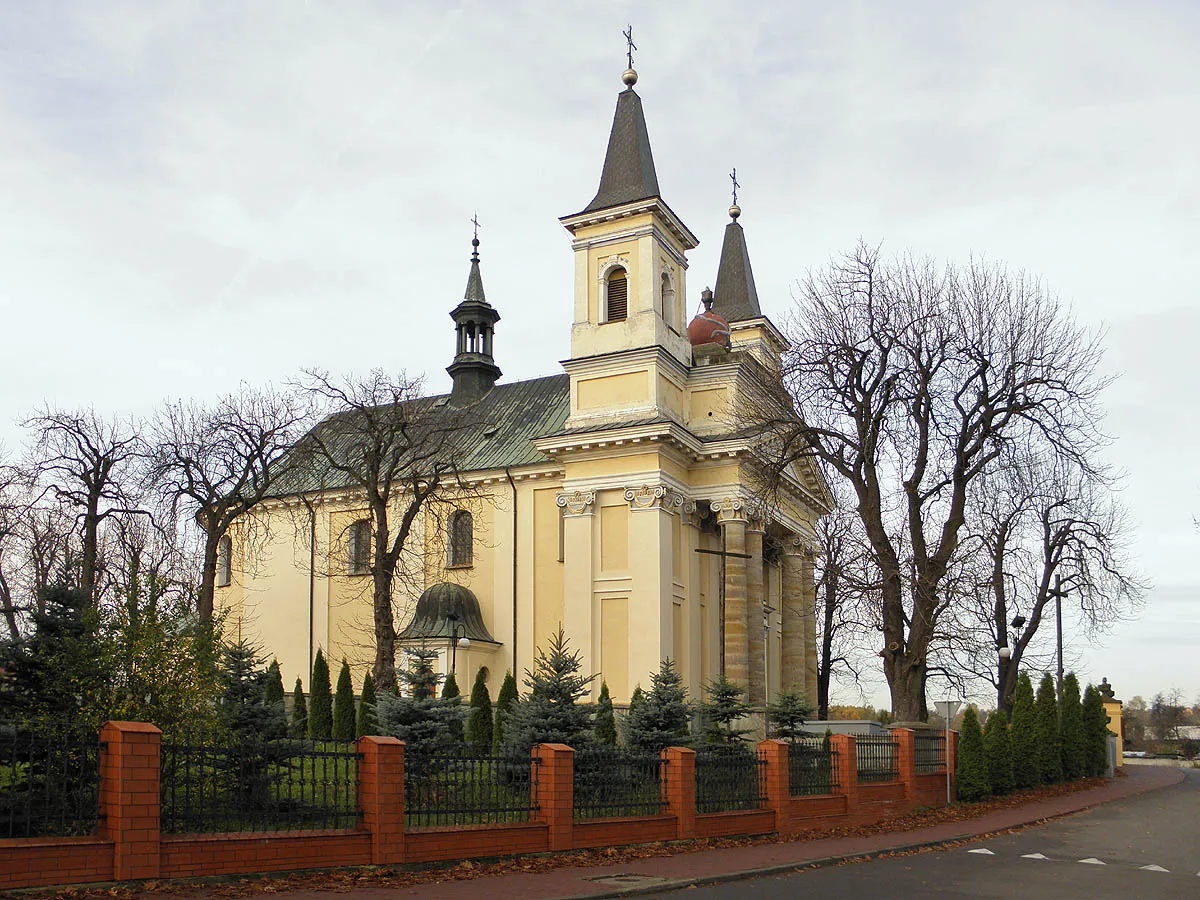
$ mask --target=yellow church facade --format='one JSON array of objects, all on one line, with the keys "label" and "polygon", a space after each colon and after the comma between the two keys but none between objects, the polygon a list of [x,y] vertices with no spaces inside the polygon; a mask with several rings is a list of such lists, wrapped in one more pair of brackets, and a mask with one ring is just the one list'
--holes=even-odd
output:
[{"label": "yellow church facade", "polygon": [[[423,507],[410,544],[423,550],[396,583],[395,622],[402,644],[437,649],[441,672],[453,667],[462,686],[486,666],[493,697],[507,670],[522,675],[561,624],[586,673],[599,675],[620,704],[668,658],[677,664],[694,699],[720,671],[743,686],[756,704],[792,688],[815,700],[814,523],[831,508],[828,492],[816,469],[797,469],[767,503],[759,493],[751,448],[734,427],[750,387],[776,376],[785,341],[760,308],[737,204],[730,209],[715,291],[705,293],[706,312],[687,323],[687,254],[699,241],[661,197],[641,101],[630,69],[618,98],[597,196],[583,210],[559,219],[572,238],[575,267],[570,355],[558,375],[506,384],[499,376],[503,347],[493,332],[500,315],[485,297],[477,241],[464,299],[452,313],[457,327],[450,396],[436,399],[471,414],[478,428],[462,468],[463,496],[443,496]],[[362,546],[371,540],[365,500],[344,489],[275,498],[254,512],[254,542],[245,527],[229,546],[216,602],[230,623],[280,661],[286,681],[308,676],[317,647],[333,661],[348,659],[358,686],[373,657],[370,575],[362,572]]]}]

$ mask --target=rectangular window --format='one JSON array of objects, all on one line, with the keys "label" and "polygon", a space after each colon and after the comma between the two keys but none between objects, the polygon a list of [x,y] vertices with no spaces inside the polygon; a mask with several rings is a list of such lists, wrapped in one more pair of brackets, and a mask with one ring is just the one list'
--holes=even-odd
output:
[{"label": "rectangular window", "polygon": [[347,557],[347,566],[348,574],[357,575],[367,573],[370,567],[371,543],[371,525],[369,520],[363,519],[355,522],[350,526],[348,534]]},{"label": "rectangular window", "polygon": [[232,543],[230,538],[226,536],[220,539],[218,545],[216,575],[216,587],[230,586],[231,582],[231,559]]},{"label": "rectangular window", "polygon": [[618,270],[609,277],[607,284],[607,322],[614,322],[625,321],[627,317],[628,285],[626,274],[622,270]]}]

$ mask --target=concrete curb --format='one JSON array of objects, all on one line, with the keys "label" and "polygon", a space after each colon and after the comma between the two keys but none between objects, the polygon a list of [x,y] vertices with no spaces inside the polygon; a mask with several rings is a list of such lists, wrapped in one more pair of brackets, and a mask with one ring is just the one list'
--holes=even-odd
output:
[{"label": "concrete curb", "polygon": [[1181,771],[1179,781],[1153,786],[1118,797],[1097,800],[1060,813],[1029,818],[994,830],[971,832],[939,839],[779,864],[718,874],[678,879],[596,893],[563,895],[555,897],[544,897],[539,900],[608,900],[684,890],[691,888],[736,882],[821,868],[846,862],[871,860],[878,857],[908,852],[939,849],[957,844],[1022,830],[1072,816],[1112,802],[1128,799],[1177,785],[1186,777]]}]

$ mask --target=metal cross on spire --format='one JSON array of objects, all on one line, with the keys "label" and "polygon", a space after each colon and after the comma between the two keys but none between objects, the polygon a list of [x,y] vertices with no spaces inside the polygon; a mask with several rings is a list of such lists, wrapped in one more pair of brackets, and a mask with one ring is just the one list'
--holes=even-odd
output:
[{"label": "metal cross on spire", "polygon": [[630,24],[626,30],[622,32],[627,42],[627,61],[629,70],[633,68],[633,51],[638,49],[632,38],[632,25]]},{"label": "metal cross on spire", "polygon": [[471,220],[474,229],[473,234],[472,247],[473,245],[472,260],[477,262],[479,258],[478,254],[479,238],[479,232],[480,224],[477,211]]},{"label": "metal cross on spire", "polygon": [[741,186],[737,180],[736,173],[736,166],[731,172],[729,176],[731,178],[732,186],[732,195],[733,205],[736,206],[738,202],[737,197],[737,192],[740,186]]}]

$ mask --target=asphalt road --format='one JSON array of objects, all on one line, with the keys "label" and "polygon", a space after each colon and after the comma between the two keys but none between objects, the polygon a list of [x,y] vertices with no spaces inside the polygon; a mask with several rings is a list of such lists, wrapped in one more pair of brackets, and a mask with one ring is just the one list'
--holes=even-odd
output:
[{"label": "asphalt road", "polygon": [[661,900],[836,900],[876,900],[882,898],[1020,898],[1024,900],[1187,900],[1200,897],[1200,771],[1190,770],[1181,784],[1104,806],[1016,834],[982,840],[948,850],[832,866],[790,874],[660,894]]}]

